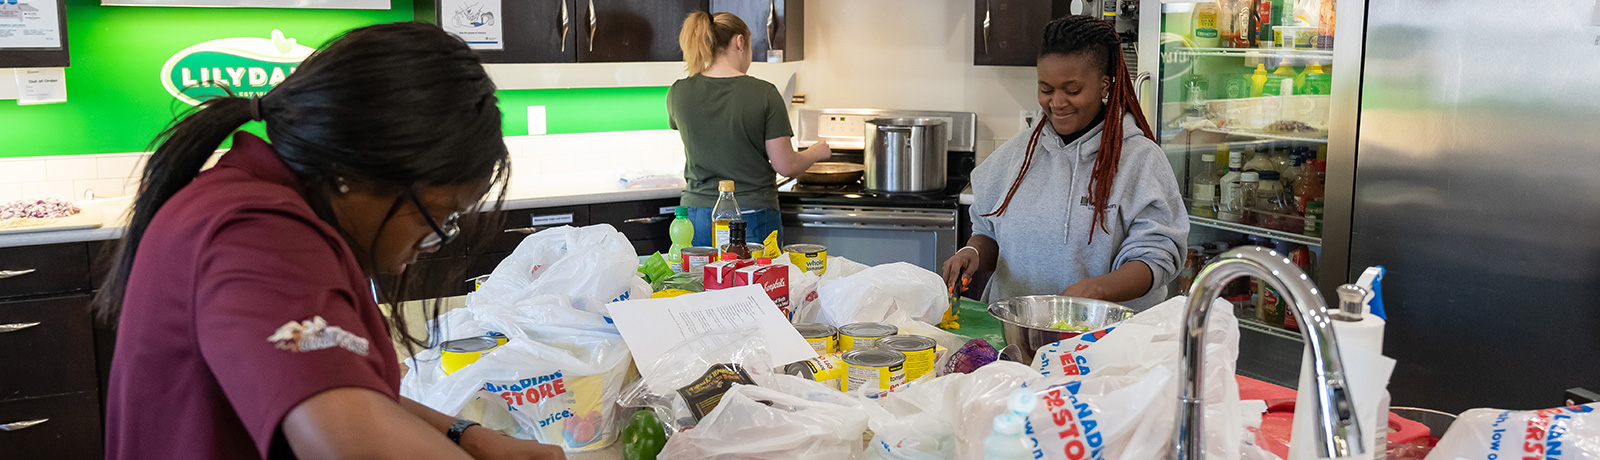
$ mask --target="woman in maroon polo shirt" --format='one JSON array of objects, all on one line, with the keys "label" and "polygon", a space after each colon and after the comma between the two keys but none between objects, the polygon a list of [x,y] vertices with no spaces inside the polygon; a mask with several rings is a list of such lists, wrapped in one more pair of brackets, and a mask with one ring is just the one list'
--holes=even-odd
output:
[{"label": "woman in maroon polo shirt", "polygon": [[[165,132],[148,163],[114,270],[102,288],[99,308],[103,317],[120,319],[107,399],[107,454],[110,459],[330,458],[564,458],[560,448],[511,438],[431,410],[398,394],[401,373],[390,334],[412,345],[426,345],[426,337],[410,337],[398,312],[387,319],[375,302],[369,277],[399,274],[421,253],[434,251],[457,236],[459,212],[473,211],[492,185],[504,182],[508,161],[493,84],[466,43],[429,24],[397,23],[354,29],[316,52],[276,88],[257,98],[226,97],[209,100]],[[263,121],[272,143],[236,130],[252,120]],[[199,172],[218,146],[232,134],[234,143],[213,168]]]}]

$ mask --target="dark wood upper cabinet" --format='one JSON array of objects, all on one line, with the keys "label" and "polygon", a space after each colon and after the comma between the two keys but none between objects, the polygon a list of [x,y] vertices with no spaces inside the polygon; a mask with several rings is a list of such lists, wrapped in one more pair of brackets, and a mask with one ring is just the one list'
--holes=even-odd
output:
[{"label": "dark wood upper cabinet", "polygon": [[582,4],[579,26],[575,30],[580,31],[578,57],[578,62],[613,62],[682,61],[682,53],[677,41],[682,23],[690,12],[708,9],[707,0],[580,0]]},{"label": "dark wood upper cabinet", "polygon": [[[502,0],[502,31],[504,43],[504,50],[477,50],[486,63],[569,63],[578,62],[578,37],[584,28],[582,3],[586,0]],[[438,24],[442,18],[448,18],[449,12],[440,11],[440,2],[436,0],[418,0],[415,4],[416,20]]]},{"label": "dark wood upper cabinet", "polygon": [[1053,19],[1070,13],[1070,3],[1081,0],[975,0],[974,31],[974,65],[1035,66],[1044,27]]},{"label": "dark wood upper cabinet", "polygon": [[737,15],[750,29],[754,62],[790,62],[802,60],[804,56],[804,0],[710,0],[711,12],[728,12]]}]

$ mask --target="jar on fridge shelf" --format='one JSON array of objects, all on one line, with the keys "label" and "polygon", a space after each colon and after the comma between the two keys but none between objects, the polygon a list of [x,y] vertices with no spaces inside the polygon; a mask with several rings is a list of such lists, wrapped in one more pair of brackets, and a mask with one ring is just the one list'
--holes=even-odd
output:
[{"label": "jar on fridge shelf", "polygon": [[1258,190],[1260,173],[1252,171],[1241,172],[1237,193],[1227,204],[1230,213],[1240,216],[1237,222],[1248,225],[1257,225],[1258,215],[1254,210],[1257,206],[1255,199]]},{"label": "jar on fridge shelf", "polygon": [[1217,219],[1229,222],[1240,222],[1243,217],[1241,182],[1243,153],[1239,151],[1231,151],[1228,155],[1228,172],[1222,176],[1218,184],[1219,190],[1216,208]]},{"label": "jar on fridge shelf", "polygon": [[1284,191],[1278,178],[1279,174],[1275,171],[1263,171],[1259,173],[1260,179],[1254,201],[1254,209],[1257,217],[1256,225],[1264,228],[1291,233],[1300,233],[1303,229],[1303,221],[1296,216],[1290,196]]},{"label": "jar on fridge shelf", "polygon": [[1201,154],[1201,162],[1199,168],[1193,178],[1191,186],[1191,198],[1190,215],[1208,218],[1216,218],[1216,202],[1218,191],[1217,179],[1214,173],[1215,155],[1210,153]]}]

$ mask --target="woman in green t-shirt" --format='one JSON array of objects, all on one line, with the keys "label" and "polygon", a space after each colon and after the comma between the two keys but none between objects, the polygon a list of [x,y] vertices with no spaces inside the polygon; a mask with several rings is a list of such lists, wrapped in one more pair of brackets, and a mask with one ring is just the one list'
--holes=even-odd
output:
[{"label": "woman in green t-shirt", "polygon": [[799,153],[793,147],[787,104],[771,83],[746,75],[752,61],[749,30],[743,21],[731,13],[694,12],[685,19],[679,39],[690,76],[675,82],[666,96],[670,127],[679,131],[684,144],[686,161],[684,173],[687,184],[681,199],[696,230],[693,245],[708,247],[711,243],[710,213],[718,197],[718,181],[734,180],[736,197],[747,225],[747,239],[761,243],[771,232],[778,232],[781,241],[781,222],[774,174],[797,177],[814,163],[832,157],[828,144],[822,141]]}]

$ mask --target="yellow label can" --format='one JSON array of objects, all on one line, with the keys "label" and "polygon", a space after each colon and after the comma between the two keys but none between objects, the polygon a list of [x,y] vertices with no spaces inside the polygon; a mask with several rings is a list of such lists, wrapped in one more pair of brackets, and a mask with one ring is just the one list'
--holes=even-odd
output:
[{"label": "yellow label can", "polygon": [[847,376],[847,365],[843,362],[838,354],[825,354],[815,358],[790,364],[785,369],[785,373],[810,379],[818,382],[830,388],[837,390],[841,389],[842,380]]},{"label": "yellow label can", "polygon": [[800,267],[803,271],[820,275],[825,274],[827,267],[827,247],[819,244],[792,244],[783,247],[784,252],[788,253],[792,264]]},{"label": "yellow label can", "polygon": [[838,329],[839,351],[870,348],[874,348],[878,339],[898,334],[898,327],[886,323],[870,322],[863,322],[859,323],[853,323],[842,326]]},{"label": "yellow label can", "polygon": [[879,339],[876,346],[880,349],[898,351],[904,355],[904,372],[906,381],[913,381],[933,372],[934,366],[937,358],[936,351],[937,343],[932,339],[927,337],[912,335],[896,335]]},{"label": "yellow label can", "polygon": [[842,390],[847,392],[863,389],[873,392],[888,391],[906,382],[904,370],[905,356],[899,352],[880,349],[858,349],[842,353],[840,358],[846,365],[846,376]]},{"label": "yellow label can", "polygon": [[451,374],[475,362],[481,358],[482,354],[495,348],[500,345],[495,338],[488,336],[475,337],[453,340],[442,343],[440,351],[442,368],[447,375]]}]

